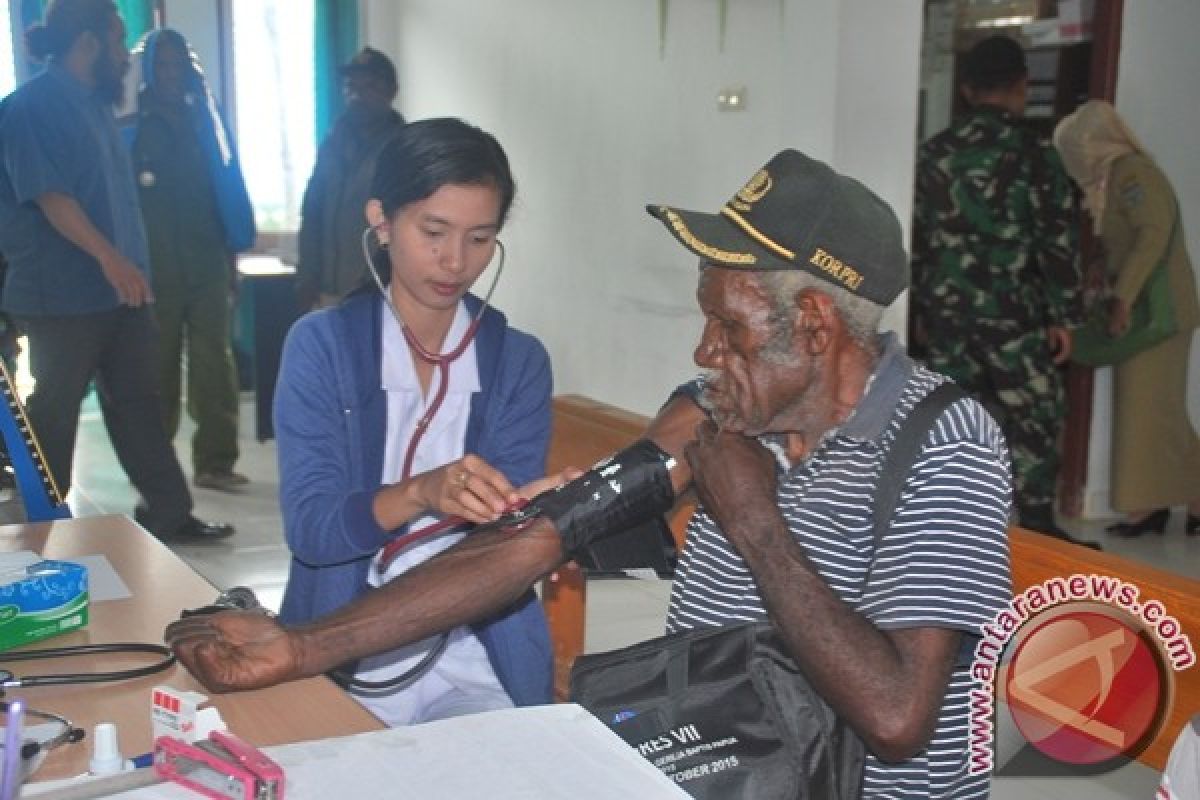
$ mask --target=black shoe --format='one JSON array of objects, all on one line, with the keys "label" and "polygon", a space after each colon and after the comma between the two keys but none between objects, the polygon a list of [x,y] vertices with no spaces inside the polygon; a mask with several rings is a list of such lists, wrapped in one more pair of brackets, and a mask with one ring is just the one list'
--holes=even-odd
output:
[{"label": "black shoe", "polygon": [[1186,520],[1186,532],[1188,536],[1195,536],[1200,535],[1200,515],[1193,515],[1189,513]]},{"label": "black shoe", "polygon": [[1107,533],[1126,538],[1135,538],[1147,533],[1152,533],[1160,535],[1164,533],[1170,514],[1170,509],[1160,509],[1148,514],[1139,521],[1135,522],[1125,522],[1117,523],[1106,528]]},{"label": "black shoe", "polygon": [[223,539],[235,533],[235,529],[233,525],[226,523],[220,523],[206,522],[190,515],[188,520],[170,533],[170,538],[182,541],[191,540],[199,541]]},{"label": "black shoe", "polygon": [[1102,546],[1098,543],[1076,538],[1063,529],[1054,521],[1052,508],[1043,505],[1041,506],[1028,506],[1018,512],[1018,524],[1026,529],[1081,546],[1096,550],[1103,550]]},{"label": "black shoe", "polygon": [[165,530],[155,529],[146,523],[144,509],[136,508],[134,515],[135,520],[157,538],[165,542],[191,542],[214,541],[226,538],[235,532],[234,526],[228,524],[212,523],[205,522],[191,515],[180,525],[171,530]]},{"label": "black shoe", "polygon": [[1080,546],[1099,551],[1103,551],[1103,547],[1097,542],[1076,538],[1057,525],[1052,525],[1046,530],[1037,530],[1037,532]]}]

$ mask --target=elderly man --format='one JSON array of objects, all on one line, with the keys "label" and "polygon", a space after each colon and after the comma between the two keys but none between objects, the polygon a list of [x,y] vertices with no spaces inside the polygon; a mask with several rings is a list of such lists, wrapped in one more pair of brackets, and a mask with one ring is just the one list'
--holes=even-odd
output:
[{"label": "elderly man", "polygon": [[[960,399],[941,413],[911,468],[886,533],[874,539],[873,498],[886,452],[915,403],[946,379],[912,363],[893,336],[875,333],[883,310],[906,287],[907,269],[899,225],[889,208],[864,186],[791,149],[778,154],[715,215],[653,206],[649,209],[682,244],[701,258],[698,300],[707,322],[695,358],[710,374],[675,394],[648,431],[651,441],[676,458],[669,478],[677,491],[692,483],[702,503],[691,524],[671,599],[667,628],[675,630],[769,617],[813,686],[864,740],[869,751],[864,777],[864,797],[899,791],[906,797],[961,797],[987,794],[987,777],[967,774],[968,671],[960,655],[1011,596],[1005,532],[1011,494],[1005,442],[995,423],[975,400]],[[247,688],[320,673],[345,660],[410,641],[495,611],[602,527],[557,510],[514,537],[502,531],[484,531],[323,621],[287,631],[252,613],[188,619],[168,628],[168,639],[191,670],[212,688]]]}]

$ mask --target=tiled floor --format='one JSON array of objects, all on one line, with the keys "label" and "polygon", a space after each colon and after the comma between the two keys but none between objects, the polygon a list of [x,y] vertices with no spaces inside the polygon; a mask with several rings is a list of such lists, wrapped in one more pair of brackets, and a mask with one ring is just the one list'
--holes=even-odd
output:
[{"label": "tiled floor", "polygon": [[[252,479],[251,485],[236,493],[194,489],[197,516],[235,523],[239,532],[228,540],[210,545],[176,547],[180,555],[219,588],[239,585],[252,587],[266,605],[277,607],[286,577],[287,555],[277,503],[277,486],[274,443],[254,441],[252,399],[248,394],[242,401],[242,457],[237,468]],[[661,634],[670,583],[660,580],[606,579],[589,581],[586,648],[590,651],[609,649]],[[130,512],[136,497],[116,462],[98,412],[85,409],[81,422],[75,469],[75,483],[69,499],[77,516],[99,513]],[[1137,764],[1098,778],[996,778],[992,797],[1028,800],[1103,800],[1153,796],[1157,775]],[[1103,534],[1104,522],[1064,522],[1070,532],[1085,538],[1102,540],[1108,550],[1200,579],[1200,538],[1182,536],[1182,513],[1176,513],[1168,535],[1116,542]],[[189,426],[175,440],[189,477]],[[1013,738],[1012,732],[1000,730],[1000,741]]]}]

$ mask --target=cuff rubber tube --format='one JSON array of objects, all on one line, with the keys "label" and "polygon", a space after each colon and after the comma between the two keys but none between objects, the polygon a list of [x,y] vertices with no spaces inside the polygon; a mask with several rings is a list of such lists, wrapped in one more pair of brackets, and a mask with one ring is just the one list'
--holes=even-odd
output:
[{"label": "cuff rubber tube", "polygon": [[563,549],[566,554],[578,553],[600,538],[626,530],[670,509],[675,497],[669,474],[676,460],[649,439],[642,439],[600,462],[578,478],[556,489],[542,493],[532,500],[526,511],[550,519],[562,538]]}]

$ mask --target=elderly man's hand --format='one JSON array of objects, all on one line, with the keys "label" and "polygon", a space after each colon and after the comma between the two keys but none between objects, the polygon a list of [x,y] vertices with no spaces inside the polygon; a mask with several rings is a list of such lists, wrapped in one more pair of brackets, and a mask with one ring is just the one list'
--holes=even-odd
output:
[{"label": "elderly man's hand", "polygon": [[720,431],[714,423],[706,420],[696,427],[695,438],[685,449],[685,455],[691,468],[695,487],[700,500],[727,533],[733,533],[734,521],[745,519],[755,509],[775,509],[776,475],[774,457],[754,438],[737,433]]},{"label": "elderly man's hand", "polygon": [[298,637],[284,629],[275,619],[261,612],[247,611],[228,611],[213,614],[188,617],[172,623],[166,629],[165,640],[191,674],[209,690],[219,692],[260,688],[303,677],[300,671],[302,663]]}]

